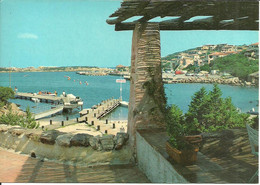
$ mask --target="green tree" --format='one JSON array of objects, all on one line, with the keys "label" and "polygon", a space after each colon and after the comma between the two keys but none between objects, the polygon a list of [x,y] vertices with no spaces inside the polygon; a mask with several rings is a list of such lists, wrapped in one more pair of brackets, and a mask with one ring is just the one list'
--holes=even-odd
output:
[{"label": "green tree", "polygon": [[191,132],[197,132],[199,127],[199,122],[201,125],[201,126],[205,124],[204,116],[208,111],[207,107],[208,97],[205,87],[202,87],[200,90],[193,95],[191,102],[189,106],[189,109],[185,116],[186,118],[187,129],[191,130]]},{"label": "green tree", "polygon": [[205,88],[201,88],[198,92],[196,92],[192,98],[191,104],[189,105],[189,109],[185,116],[185,120],[187,127],[191,133],[202,132],[215,131],[223,129],[238,127],[244,127],[247,120],[249,116],[243,113],[239,113],[235,106],[233,105],[230,97],[226,98],[222,98],[222,93],[218,85],[214,84],[213,90],[208,93],[206,92]]},{"label": "green tree", "polygon": [[11,88],[7,87],[1,87],[0,85],[0,107],[2,107],[7,104],[9,99],[12,98],[14,98],[14,92]]}]

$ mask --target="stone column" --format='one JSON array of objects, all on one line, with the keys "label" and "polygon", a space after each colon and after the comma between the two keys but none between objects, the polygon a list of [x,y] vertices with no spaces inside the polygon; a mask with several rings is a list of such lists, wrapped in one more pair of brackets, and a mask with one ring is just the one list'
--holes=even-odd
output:
[{"label": "stone column", "polygon": [[132,44],[131,67],[130,90],[129,106],[128,119],[128,127],[129,141],[135,152],[135,134],[137,129],[160,128],[165,128],[165,120],[164,116],[166,101],[162,80],[161,65],[160,40],[160,34],[159,25],[155,23],[137,23],[133,32]]}]

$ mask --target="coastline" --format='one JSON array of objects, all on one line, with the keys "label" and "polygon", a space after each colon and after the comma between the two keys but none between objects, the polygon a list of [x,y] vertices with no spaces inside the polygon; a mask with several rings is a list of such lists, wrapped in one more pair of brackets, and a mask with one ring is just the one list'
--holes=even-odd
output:
[{"label": "coastline", "polygon": [[171,84],[174,83],[201,83],[214,84],[214,83],[227,85],[236,86],[245,86],[249,87],[253,86],[254,87],[258,87],[258,84],[256,83],[249,82],[241,80],[238,79],[238,77],[226,78],[221,78],[220,76],[208,77],[201,77],[179,76],[175,76],[177,77],[173,77],[170,81],[169,79],[165,80],[162,81],[165,83]]}]

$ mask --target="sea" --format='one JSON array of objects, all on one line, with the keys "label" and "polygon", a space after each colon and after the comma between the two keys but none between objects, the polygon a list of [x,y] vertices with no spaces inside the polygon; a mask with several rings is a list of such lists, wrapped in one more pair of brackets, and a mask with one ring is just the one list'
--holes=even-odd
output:
[{"label": "sea", "polygon": [[[120,98],[120,84],[116,83],[116,79],[123,78],[119,76],[89,76],[79,75],[74,72],[20,72],[18,73],[0,73],[0,86],[4,86],[9,87],[10,83],[12,88],[18,87],[17,88],[19,92],[26,92],[35,93],[42,91],[57,92],[59,97],[63,91],[67,94],[72,94],[81,98],[84,103],[83,108],[90,108],[104,100],[111,98]],[[190,103],[192,95],[202,87],[205,87],[208,91],[213,89],[213,84],[186,83],[182,84],[164,84],[165,92],[167,99],[167,104],[169,105],[176,104],[184,113],[188,111],[188,106]],[[258,112],[259,89],[255,87],[245,87],[225,85],[220,84],[219,86],[223,93],[222,97],[231,97],[233,104],[243,112],[247,112],[253,108]],[[35,103],[29,100],[11,99],[10,101],[19,105],[22,110],[24,110],[29,106],[31,112],[38,113],[50,109],[53,105],[45,103]],[[127,120],[128,108],[120,106],[105,118],[111,120]],[[79,117],[79,109],[75,109],[70,113],[63,112],[51,117],[44,118],[44,120],[65,120],[66,117],[73,118]],[[122,93],[123,101],[128,101],[130,92],[130,81],[125,81],[127,82],[122,84]],[[69,76],[71,80],[67,80]]]}]

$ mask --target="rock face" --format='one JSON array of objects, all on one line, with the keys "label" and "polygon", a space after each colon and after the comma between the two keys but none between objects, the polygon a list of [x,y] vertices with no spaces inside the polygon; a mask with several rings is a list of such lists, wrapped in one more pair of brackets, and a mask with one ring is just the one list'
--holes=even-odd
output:
[{"label": "rock face", "polygon": [[59,135],[56,139],[56,143],[61,146],[68,147],[72,146],[70,144],[70,142],[73,136],[72,134],[62,134],[64,135]]},{"label": "rock face", "polygon": [[65,134],[56,130],[49,130],[51,131],[46,131],[41,134],[40,139],[41,142],[47,144],[51,144],[51,145],[55,144],[55,141],[58,136],[63,134]]},{"label": "rock face", "polygon": [[[10,106],[11,110],[12,113],[20,115],[24,115],[22,116],[26,115],[26,113],[19,109],[19,108],[16,104],[12,103],[8,106]],[[9,111],[10,113],[9,108],[6,104],[4,107],[0,108],[0,116],[4,114],[7,114]]]},{"label": "rock face", "polygon": [[102,144],[102,149],[106,151],[109,150],[113,150],[114,148],[114,139],[113,141],[114,136],[112,135],[105,135],[107,136],[102,136],[104,137],[100,138],[101,146]]},{"label": "rock face", "polygon": [[116,137],[115,138],[115,149],[117,150],[121,149],[128,139],[128,137],[129,137],[127,133],[117,133]]},{"label": "rock face", "polygon": [[85,147],[89,146],[89,141],[92,136],[93,138],[93,136],[86,134],[77,134],[73,136],[70,141],[70,145],[73,146],[85,146]]}]

